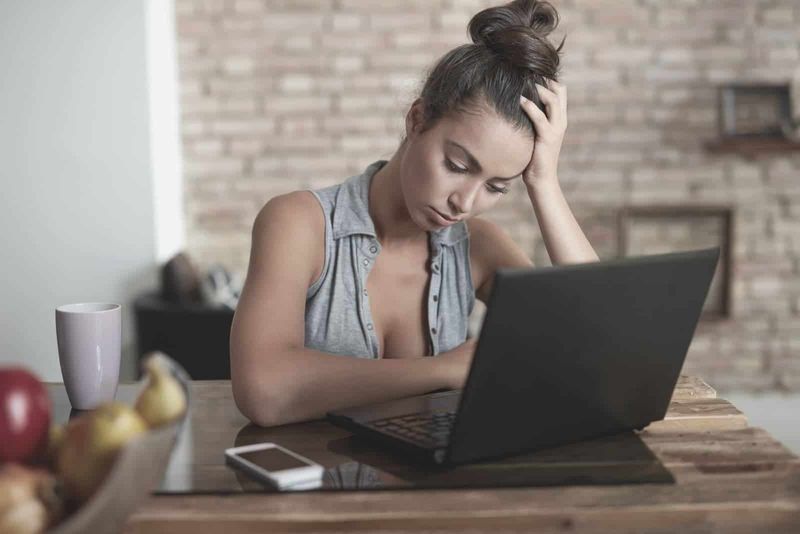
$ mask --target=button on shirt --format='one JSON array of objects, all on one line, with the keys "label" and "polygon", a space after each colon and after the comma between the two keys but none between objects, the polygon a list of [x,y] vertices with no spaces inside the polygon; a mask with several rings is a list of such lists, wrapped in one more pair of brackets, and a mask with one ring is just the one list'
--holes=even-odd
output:
[{"label": "button on shirt", "polygon": [[[325,259],[321,275],[307,291],[305,319],[305,346],[328,353],[378,359],[380,343],[375,334],[366,282],[375,259],[381,249],[368,208],[370,180],[388,161],[377,160],[366,167],[363,173],[350,177],[343,183],[311,191],[319,201],[325,217]],[[436,231],[428,232],[430,256],[430,280],[427,299],[427,319],[430,356],[448,351],[466,341],[469,316],[474,306],[475,296],[469,264],[469,233],[463,221]]]}]

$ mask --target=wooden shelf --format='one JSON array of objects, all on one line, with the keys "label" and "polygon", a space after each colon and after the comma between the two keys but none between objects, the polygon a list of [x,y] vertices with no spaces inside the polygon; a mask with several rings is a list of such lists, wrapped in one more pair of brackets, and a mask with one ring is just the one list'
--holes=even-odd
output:
[{"label": "wooden shelf", "polygon": [[722,154],[740,154],[746,157],[752,158],[765,153],[787,153],[795,151],[800,151],[800,141],[794,141],[788,138],[776,137],[751,136],[721,138],[705,142],[704,146],[707,152]]}]

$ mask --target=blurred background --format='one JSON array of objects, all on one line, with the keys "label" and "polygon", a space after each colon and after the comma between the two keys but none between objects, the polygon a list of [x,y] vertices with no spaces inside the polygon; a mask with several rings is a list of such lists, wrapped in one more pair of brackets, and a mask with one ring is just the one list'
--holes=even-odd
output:
[{"label": "blurred background", "polygon": [[[499,3],[482,0],[95,0],[58,2],[0,2],[0,142],[2,186],[0,288],[0,364],[26,364],[44,380],[60,381],[53,308],[65,303],[99,301],[123,303],[123,379],[136,379],[138,356],[148,348],[161,348],[183,360],[194,378],[226,378],[228,336],[236,295],[247,268],[252,221],[262,205],[276,194],[340,183],[377,159],[390,159],[403,134],[404,116],[434,62],[452,47],[468,42],[466,26],[473,13]],[[562,22],[551,38],[557,44],[565,34],[561,80],[569,89],[569,124],[558,170],[568,202],[602,259],[720,245],[724,252],[683,370],[700,376],[762,426],[800,453],[800,286],[800,3],[794,0],[554,0]],[[487,216],[503,226],[539,266],[550,265],[524,186],[519,183]],[[484,311],[478,304],[470,326],[475,333]]]}]

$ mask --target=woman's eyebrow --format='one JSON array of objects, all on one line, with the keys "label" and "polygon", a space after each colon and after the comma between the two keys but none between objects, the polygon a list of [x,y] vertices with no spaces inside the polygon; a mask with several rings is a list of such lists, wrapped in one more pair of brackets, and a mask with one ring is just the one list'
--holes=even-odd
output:
[{"label": "woman's eyebrow", "polygon": [[[444,144],[450,144],[463,151],[470,165],[475,168],[479,172],[484,172],[480,164],[476,158],[464,147],[458,143],[450,139],[446,139]],[[496,177],[490,178],[499,180],[508,181],[512,180],[521,176],[521,173],[514,176],[506,178],[502,177]]]}]

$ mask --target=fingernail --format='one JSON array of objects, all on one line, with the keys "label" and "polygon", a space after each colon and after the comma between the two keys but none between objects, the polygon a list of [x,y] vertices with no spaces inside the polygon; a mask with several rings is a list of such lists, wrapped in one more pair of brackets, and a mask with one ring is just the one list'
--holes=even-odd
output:
[{"label": "fingernail", "polygon": [[520,96],[520,102],[523,103],[529,101],[527,98],[521,95]]}]

